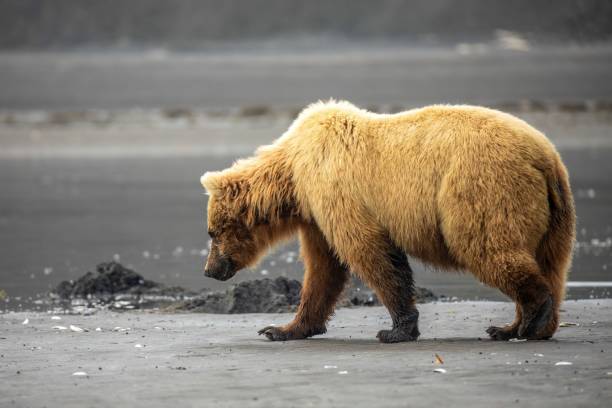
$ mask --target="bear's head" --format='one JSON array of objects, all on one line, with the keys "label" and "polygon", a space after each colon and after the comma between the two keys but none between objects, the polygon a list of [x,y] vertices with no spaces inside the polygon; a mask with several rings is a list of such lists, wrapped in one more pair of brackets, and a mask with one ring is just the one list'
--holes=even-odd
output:
[{"label": "bear's head", "polygon": [[201,177],[200,182],[208,192],[208,231],[212,240],[209,254],[205,268],[205,275],[220,280],[230,279],[240,269],[251,266],[275,243],[291,237],[305,221],[301,208],[297,203],[291,172],[282,154],[275,150],[260,149],[254,158],[236,162],[231,168],[218,172],[208,172]]},{"label": "bear's head", "polygon": [[246,187],[244,183],[222,172],[209,172],[201,177],[201,182],[208,192],[209,196],[207,213],[208,225],[208,233],[212,241],[207,261],[205,267],[205,276],[224,281],[230,279],[241,269],[255,263],[261,250],[262,243],[257,234],[257,228],[249,224],[247,213],[248,209],[244,197]]}]

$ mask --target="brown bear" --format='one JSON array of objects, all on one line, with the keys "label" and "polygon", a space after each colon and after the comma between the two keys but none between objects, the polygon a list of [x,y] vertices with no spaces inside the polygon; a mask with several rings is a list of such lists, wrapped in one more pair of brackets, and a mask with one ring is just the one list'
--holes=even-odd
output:
[{"label": "brown bear", "polygon": [[495,341],[515,338],[548,339],[556,332],[575,235],[575,212],[567,172],[554,146],[543,134],[514,116],[484,107],[435,105],[391,115],[366,112],[348,102],[318,102],[303,111],[282,137],[226,170],[204,174],[200,181],[208,191],[208,232],[213,240],[204,275],[222,280],[230,279],[238,270],[254,264],[272,245],[299,232],[305,274],[300,305],[294,320],[283,327],[264,327],[259,333],[274,341],[302,339],[326,332],[326,324],[352,270],[374,290],[391,315],[393,328],[378,332],[380,342],[414,341],[419,335],[413,276],[407,256],[415,257],[434,267],[470,272],[483,283],[499,289],[516,303],[516,318],[510,326],[487,328],[487,332]]}]

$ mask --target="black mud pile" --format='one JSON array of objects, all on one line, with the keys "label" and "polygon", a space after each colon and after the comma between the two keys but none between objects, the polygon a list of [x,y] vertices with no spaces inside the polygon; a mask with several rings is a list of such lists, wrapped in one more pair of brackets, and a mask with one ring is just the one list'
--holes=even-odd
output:
[{"label": "black mud pile", "polygon": [[177,311],[184,311],[214,313],[270,313],[289,312],[295,310],[299,304],[301,287],[301,283],[297,280],[280,277],[274,279],[264,279],[242,282],[231,286],[224,292],[214,292],[172,305],[169,309]]},{"label": "black mud pile", "polygon": [[282,277],[249,281],[236,284],[221,292],[215,292],[205,289],[198,291],[192,291],[179,287],[168,287],[159,283],[145,279],[139,274],[117,262],[100,263],[96,268],[96,273],[88,272],[77,280],[61,282],[51,293],[52,302],[56,305],[76,311],[92,311],[100,308],[119,309],[160,309],[168,311],[200,312],[229,314],[234,313],[276,313],[294,311],[299,303],[301,286],[299,281]]},{"label": "black mud pile", "polygon": [[[156,282],[147,280],[137,273],[116,262],[100,263],[96,268],[96,273],[88,272],[77,280],[61,282],[50,295],[51,302],[55,305],[78,312],[91,311],[102,308],[117,309],[160,309],[170,312],[194,312],[227,314],[242,313],[275,313],[296,311],[300,298],[301,284],[298,280],[281,277],[274,279],[260,279],[238,283],[223,291],[214,292],[204,289],[200,291],[190,291],[180,287],[168,287]],[[365,306],[378,306],[380,302],[372,291],[352,286],[347,290],[339,303],[340,307]],[[431,291],[423,288],[417,288],[417,302],[422,303],[438,299]]]},{"label": "black mud pile", "polygon": [[70,309],[81,308],[94,308],[107,307],[113,309],[157,308],[198,295],[198,292],[189,291],[179,287],[168,287],[159,283],[145,279],[139,274],[117,262],[107,262],[97,265],[96,273],[88,272],[75,281],[63,281],[51,292],[50,296],[54,303]]},{"label": "black mud pile", "polygon": [[67,299],[80,297],[113,295],[119,293],[142,293],[161,286],[153,281],[145,280],[142,276],[116,262],[100,263],[96,268],[96,273],[88,272],[76,281],[62,281],[56,288],[54,292],[61,298]]}]

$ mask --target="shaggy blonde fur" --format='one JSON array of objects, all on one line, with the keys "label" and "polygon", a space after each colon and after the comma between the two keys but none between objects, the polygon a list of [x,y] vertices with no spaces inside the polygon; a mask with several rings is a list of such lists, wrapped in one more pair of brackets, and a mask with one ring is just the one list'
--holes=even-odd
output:
[{"label": "shaggy blonde fur", "polygon": [[567,171],[554,147],[544,135],[515,116],[482,107],[436,105],[387,116],[361,110],[348,102],[317,103],[304,110],[281,138],[226,170],[204,174],[201,181],[210,194],[208,220],[216,250],[208,266],[220,255],[233,259],[238,269],[253,263],[273,244],[299,230],[306,270],[302,303],[293,324],[263,331],[269,338],[282,340],[305,337],[325,331],[325,323],[346,280],[347,267],[373,287],[394,318],[394,329],[378,335],[381,341],[411,340],[418,334],[412,288],[412,276],[405,253],[437,267],[470,271],[483,283],[498,288],[517,303],[517,318],[511,326],[489,328],[489,334],[497,340],[515,337],[548,338],[555,332],[574,240],[575,216]]}]

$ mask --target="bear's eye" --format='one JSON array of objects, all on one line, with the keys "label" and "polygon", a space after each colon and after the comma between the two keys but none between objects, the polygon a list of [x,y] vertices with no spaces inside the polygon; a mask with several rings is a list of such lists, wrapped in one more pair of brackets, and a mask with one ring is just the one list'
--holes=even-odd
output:
[{"label": "bear's eye", "polygon": [[208,235],[212,238],[214,239],[215,237],[215,233],[211,231],[208,231]]}]

